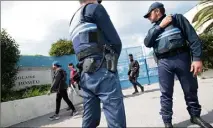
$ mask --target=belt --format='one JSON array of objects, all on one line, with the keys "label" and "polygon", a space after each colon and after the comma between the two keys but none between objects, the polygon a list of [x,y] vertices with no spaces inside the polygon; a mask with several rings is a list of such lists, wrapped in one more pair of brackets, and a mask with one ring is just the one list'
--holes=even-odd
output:
[{"label": "belt", "polygon": [[103,49],[99,47],[95,46],[97,47],[92,47],[86,48],[86,49],[82,51],[77,54],[77,57],[79,61],[91,55],[98,54],[102,53],[103,51]]},{"label": "belt", "polygon": [[185,52],[189,52],[189,48],[187,47],[183,47],[175,49],[174,49],[168,52],[157,55],[156,55],[158,59],[161,59],[171,57]]},{"label": "belt", "polygon": [[[100,68],[106,68],[107,66],[106,61],[104,60]],[[101,63],[101,60],[96,60],[96,66],[99,67]]]}]

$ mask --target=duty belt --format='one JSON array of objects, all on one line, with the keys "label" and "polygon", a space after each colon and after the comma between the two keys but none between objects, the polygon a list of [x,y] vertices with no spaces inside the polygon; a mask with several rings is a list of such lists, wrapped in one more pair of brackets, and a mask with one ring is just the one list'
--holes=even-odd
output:
[{"label": "duty belt", "polygon": [[189,52],[189,48],[187,47],[182,47],[180,48],[174,49],[168,52],[160,54],[161,55],[156,55],[158,59],[161,59],[171,57],[176,55],[179,54],[186,52]]},{"label": "duty belt", "polygon": [[77,57],[79,61],[91,55],[98,54],[102,53],[100,54],[102,54],[103,50],[103,48],[95,46],[87,48],[86,49],[82,51],[77,54]]}]

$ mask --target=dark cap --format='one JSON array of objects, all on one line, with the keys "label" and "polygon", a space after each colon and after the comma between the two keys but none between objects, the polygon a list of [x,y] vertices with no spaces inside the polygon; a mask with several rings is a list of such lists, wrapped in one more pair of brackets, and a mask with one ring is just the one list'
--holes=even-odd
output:
[{"label": "dark cap", "polygon": [[129,54],[129,56],[134,56],[131,54]]},{"label": "dark cap", "polygon": [[61,64],[57,61],[55,61],[51,64],[54,65],[61,67]]},{"label": "dark cap", "polygon": [[97,0],[98,3],[101,4],[102,0]]},{"label": "dark cap", "polygon": [[144,18],[148,18],[149,15],[151,11],[157,8],[164,8],[164,5],[163,4],[159,2],[156,2],[152,4],[149,8],[148,12],[147,12],[145,16],[144,14]]}]

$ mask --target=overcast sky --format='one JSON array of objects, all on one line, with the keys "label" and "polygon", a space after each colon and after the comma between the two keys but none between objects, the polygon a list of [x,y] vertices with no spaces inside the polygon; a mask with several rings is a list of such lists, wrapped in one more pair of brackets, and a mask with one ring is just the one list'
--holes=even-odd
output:
[{"label": "overcast sky", "polygon": [[[5,28],[9,34],[13,37],[20,46],[21,54],[26,55],[36,55],[34,54],[48,55],[49,50],[52,44],[60,38],[68,38],[68,27],[69,21],[74,13],[80,6],[78,1],[1,1],[1,28]],[[154,1],[103,1],[102,3],[105,8],[109,14],[111,19],[121,38],[123,44],[123,48],[128,47],[141,46],[143,42],[144,37],[151,25],[149,21],[144,19],[143,16],[147,11],[150,5]],[[166,9],[166,13],[169,14],[179,13],[183,14],[189,10],[199,2],[197,1],[159,1],[163,3]]]}]

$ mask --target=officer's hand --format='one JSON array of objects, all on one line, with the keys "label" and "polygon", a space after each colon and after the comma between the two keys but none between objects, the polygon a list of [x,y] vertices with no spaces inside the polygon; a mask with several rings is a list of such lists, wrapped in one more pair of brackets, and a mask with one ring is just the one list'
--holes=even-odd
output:
[{"label": "officer's hand", "polygon": [[164,28],[169,24],[172,22],[172,16],[170,15],[168,16],[166,16],[161,22],[159,26],[162,28]]},{"label": "officer's hand", "polygon": [[191,65],[191,72],[193,72],[193,75],[196,76],[198,76],[196,75],[202,71],[202,67],[203,67],[202,61],[193,61]]}]

